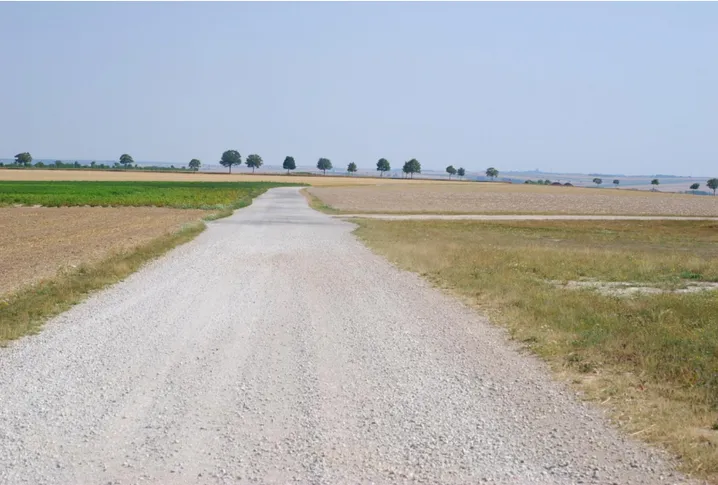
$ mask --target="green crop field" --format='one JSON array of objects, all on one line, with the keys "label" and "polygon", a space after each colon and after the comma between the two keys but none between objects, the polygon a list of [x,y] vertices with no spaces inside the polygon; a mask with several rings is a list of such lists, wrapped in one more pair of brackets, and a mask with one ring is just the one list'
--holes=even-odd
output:
[{"label": "green crop field", "polygon": [[266,182],[102,182],[80,181],[0,181],[0,206],[17,204],[28,205],[38,205],[51,207],[74,206],[147,206],[206,209],[210,210],[238,208],[249,204],[251,199],[261,194],[269,188],[296,184],[285,184]]}]

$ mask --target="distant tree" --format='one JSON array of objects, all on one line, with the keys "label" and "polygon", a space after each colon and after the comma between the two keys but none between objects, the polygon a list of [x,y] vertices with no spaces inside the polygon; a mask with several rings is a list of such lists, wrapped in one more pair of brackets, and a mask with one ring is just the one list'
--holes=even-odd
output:
[{"label": "distant tree", "polygon": [[90,166],[91,168],[95,168],[97,164],[96,165],[96,161],[91,161]]},{"label": "distant tree", "polygon": [[291,156],[286,156],[283,163],[283,168],[286,170],[288,175],[290,170],[295,170],[296,168],[296,164],[294,158]]},{"label": "distant tree", "polygon": [[552,182],[550,181],[552,180],[546,179],[544,181],[544,185],[551,185]]},{"label": "distant tree", "polygon": [[134,161],[132,157],[128,154],[123,154],[120,156],[119,163],[121,164],[126,168],[134,163]]},{"label": "distant tree", "polygon": [[651,181],[651,184],[655,187],[651,190],[656,190],[656,189],[660,183],[659,179],[655,178]]},{"label": "distant tree", "polygon": [[377,161],[377,171],[381,171],[381,175],[383,178],[383,173],[387,171],[390,171],[391,169],[389,161],[384,158],[382,158]]},{"label": "distant tree", "polygon": [[405,163],[402,170],[406,174],[410,174],[411,178],[413,178],[414,173],[421,173],[421,166],[419,161],[415,159],[411,159]]},{"label": "distant tree", "polygon": [[690,188],[694,195],[696,190],[699,189],[700,185],[699,183],[693,183],[690,187]]},{"label": "distant tree", "polygon": [[347,172],[348,172],[351,174],[357,172],[357,165],[353,162],[352,162],[348,164],[347,168]]},{"label": "distant tree", "polygon": [[226,150],[222,155],[221,159],[219,163],[223,166],[228,168],[230,174],[231,172],[232,166],[239,166],[242,162],[240,153],[236,150]]},{"label": "distant tree", "polygon": [[74,168],[80,168],[81,166],[82,165],[78,162],[80,161],[75,161],[73,165]]},{"label": "distant tree", "polygon": [[465,169],[462,167],[460,167],[457,171],[458,176],[461,178],[463,178],[465,175]]},{"label": "distant tree", "polygon": [[601,178],[594,178],[592,181],[598,186],[600,186],[603,182]]},{"label": "distant tree", "polygon": [[499,172],[496,168],[492,167],[489,167],[486,171],[485,173],[487,177],[491,178],[492,180],[496,178],[499,174]]},{"label": "distant tree", "polygon": [[37,168],[41,168],[45,167],[45,164],[41,161],[39,161],[33,165]]},{"label": "distant tree", "polygon": [[16,165],[30,166],[32,162],[32,157],[30,153],[26,152],[22,152],[14,156]]},{"label": "distant tree", "polygon": [[59,168],[62,167],[63,164],[62,161],[58,160],[57,159],[54,163],[55,167]]},{"label": "distant tree", "polygon": [[619,179],[615,179],[614,178],[613,183],[616,187],[617,189],[620,183],[620,180]]},{"label": "distant tree", "polygon": [[454,165],[448,165],[445,170],[449,175],[450,180],[451,178],[451,176],[456,174],[457,172],[457,170],[452,166]]},{"label": "distant tree", "polygon": [[330,160],[326,158],[320,158],[317,163],[317,167],[318,169],[323,171],[324,175],[326,174],[326,170],[330,170],[333,168],[332,164]]},{"label": "distant tree", "polygon": [[718,178],[712,178],[708,180],[706,184],[709,188],[713,190],[714,197],[718,188]]},{"label": "distant tree", "polygon": [[260,167],[264,164],[263,163],[262,157],[256,154],[252,154],[247,157],[246,162],[247,166],[252,168],[254,174],[255,169]]},{"label": "distant tree", "polygon": [[194,171],[198,171],[201,166],[201,161],[197,159],[192,159],[189,163],[188,165],[190,169]]}]

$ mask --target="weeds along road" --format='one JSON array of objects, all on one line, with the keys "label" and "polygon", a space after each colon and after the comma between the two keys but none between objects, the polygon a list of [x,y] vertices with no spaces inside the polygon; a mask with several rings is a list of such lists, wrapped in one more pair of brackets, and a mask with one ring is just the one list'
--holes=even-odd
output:
[{"label": "weeds along road", "polygon": [[410,274],[401,272],[367,250],[351,236],[352,225],[311,210],[296,188],[273,189],[234,216],[211,223],[204,234],[50,322],[43,332],[0,349],[0,483],[64,484],[343,483],[465,483],[546,484],[593,483],[652,484],[681,482],[659,454],[619,436],[596,411],[584,405],[552,380],[540,363],[510,347],[502,333],[472,311]]}]

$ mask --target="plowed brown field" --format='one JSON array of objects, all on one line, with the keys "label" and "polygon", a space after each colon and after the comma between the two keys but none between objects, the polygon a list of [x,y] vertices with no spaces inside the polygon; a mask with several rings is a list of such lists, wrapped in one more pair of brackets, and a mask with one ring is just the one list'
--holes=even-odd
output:
[{"label": "plowed brown field", "polygon": [[0,296],[24,286],[55,275],[63,269],[70,269],[80,264],[98,262],[114,252],[133,248],[162,235],[179,229],[183,224],[199,220],[202,216],[207,215],[207,211],[158,208],[101,208],[79,207],[49,208],[5,207],[0,209]]},{"label": "plowed brown field", "polygon": [[471,183],[467,184],[438,183],[431,185],[328,187],[313,187],[308,189],[310,193],[332,208],[345,212],[360,213],[427,213],[527,214],[665,215],[686,216],[718,216],[718,197],[636,191],[631,190],[541,186],[514,184]]}]

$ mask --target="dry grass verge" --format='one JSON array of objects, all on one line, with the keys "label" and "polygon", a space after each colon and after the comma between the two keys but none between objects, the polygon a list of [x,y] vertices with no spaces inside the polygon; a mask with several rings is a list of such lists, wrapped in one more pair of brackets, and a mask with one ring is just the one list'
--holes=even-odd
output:
[{"label": "dry grass verge", "polygon": [[461,184],[434,183],[430,185],[327,187],[311,187],[308,191],[327,205],[342,213],[461,214],[553,214],[598,215],[718,216],[718,197],[700,196],[625,190],[543,186],[516,184],[483,184],[479,183]]},{"label": "dry grass verge", "polygon": [[186,225],[176,232],[164,235],[131,249],[119,251],[98,262],[81,264],[76,269],[65,271],[51,278],[17,292],[0,300],[0,343],[37,332],[47,319],[64,311],[73,305],[85,299],[90,292],[100,289],[123,279],[138,269],[142,264],[163,254],[174,247],[190,240],[203,231],[206,226],[203,222],[197,221]]},{"label": "dry grass verge", "polygon": [[311,193],[307,189],[303,189],[299,191],[304,197],[307,201],[308,205],[313,209],[323,213],[330,214],[338,214],[342,212],[326,204],[320,199]]},{"label": "dry grass verge", "polygon": [[681,459],[685,471],[718,482],[718,313],[718,292],[639,294],[630,297],[604,294],[592,289],[564,289],[554,283],[588,279],[609,282],[635,282],[661,288],[676,288],[690,281],[718,281],[718,223],[706,221],[538,221],[506,222],[384,221],[363,219],[356,233],[372,248],[403,268],[420,273],[439,286],[451,290],[486,312],[509,329],[513,337],[547,360],[555,371],[588,397],[609,407],[616,422],[632,435],[662,445]]}]

